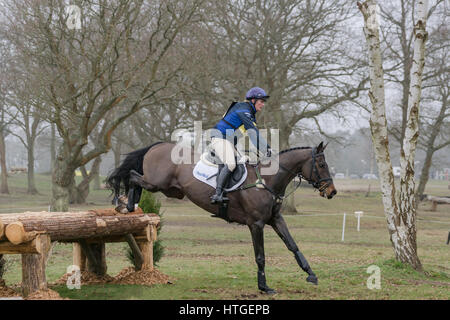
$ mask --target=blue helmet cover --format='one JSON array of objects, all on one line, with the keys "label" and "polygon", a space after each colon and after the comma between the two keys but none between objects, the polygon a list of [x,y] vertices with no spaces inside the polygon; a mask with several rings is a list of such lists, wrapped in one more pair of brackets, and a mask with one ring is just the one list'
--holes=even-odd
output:
[{"label": "blue helmet cover", "polygon": [[247,92],[246,97],[247,100],[256,99],[261,99],[265,100],[269,98],[269,97],[263,89],[259,87],[256,87],[252,88]]}]

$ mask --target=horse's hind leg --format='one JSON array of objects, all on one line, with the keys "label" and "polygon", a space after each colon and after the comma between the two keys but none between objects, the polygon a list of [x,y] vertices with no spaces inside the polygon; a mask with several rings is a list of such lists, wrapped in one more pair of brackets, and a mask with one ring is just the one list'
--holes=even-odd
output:
[{"label": "horse's hind leg", "polygon": [[255,258],[258,268],[257,278],[258,280],[258,286],[259,290],[269,294],[274,294],[276,291],[268,287],[266,283],[266,279],[264,270],[265,266],[264,243],[263,233],[264,223],[260,222],[257,222],[249,226],[251,232],[254,250],[255,254]]},{"label": "horse's hind leg", "polygon": [[145,188],[149,188],[152,186],[146,182],[143,178],[143,176],[134,170],[130,170],[129,188],[128,195],[128,200],[127,209],[129,212],[133,212],[135,203],[139,203],[142,192],[143,187]]},{"label": "horse's hind leg", "polygon": [[128,202],[126,207],[129,213],[130,212],[134,212],[135,208],[135,189],[133,185],[131,183],[130,187],[127,198],[128,198]]},{"label": "horse's hind leg", "polygon": [[276,232],[284,242],[289,250],[294,253],[295,258],[298,264],[304,272],[308,273],[307,281],[317,285],[318,284],[318,280],[316,276],[309,265],[306,259],[300,251],[292,237],[289,232],[286,224],[283,218],[280,214],[276,214],[270,223],[270,224]]},{"label": "horse's hind leg", "polygon": [[119,202],[118,201],[120,194],[120,177],[119,179],[115,179],[113,184],[114,194],[114,198],[112,199],[112,203],[113,205],[118,206]]},{"label": "horse's hind leg", "polygon": [[133,170],[130,170],[129,188],[128,193],[128,202],[126,207],[129,213],[130,212],[134,212],[135,208],[135,203],[139,202],[142,191],[141,182],[143,180],[141,175],[137,172]]}]

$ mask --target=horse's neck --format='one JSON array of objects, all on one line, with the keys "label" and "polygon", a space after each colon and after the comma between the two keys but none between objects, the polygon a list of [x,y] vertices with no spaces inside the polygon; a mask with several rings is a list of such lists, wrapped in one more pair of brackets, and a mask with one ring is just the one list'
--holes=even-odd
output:
[{"label": "horse's neck", "polygon": [[276,193],[283,194],[287,186],[292,180],[300,171],[303,165],[310,157],[311,149],[299,149],[286,152],[279,155],[279,162],[280,166],[276,175],[271,176],[269,183]]}]

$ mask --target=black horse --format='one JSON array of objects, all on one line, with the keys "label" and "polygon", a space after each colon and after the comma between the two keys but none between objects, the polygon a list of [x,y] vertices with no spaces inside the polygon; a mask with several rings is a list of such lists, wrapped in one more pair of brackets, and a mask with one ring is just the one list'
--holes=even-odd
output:
[{"label": "black horse", "polygon": [[[278,172],[273,175],[260,175],[261,164],[253,166],[247,163],[248,176],[244,184],[251,184],[263,178],[263,188],[248,188],[227,194],[229,200],[227,221],[248,225],[251,232],[258,271],[257,276],[259,290],[268,293],[276,292],[267,286],[264,269],[265,265],[263,230],[266,224],[270,225],[293,253],[298,264],[308,275],[306,280],[314,284],[319,283],[316,276],[290,234],[280,211],[286,188],[292,179],[297,176],[306,180],[319,190],[321,196],[330,199],[337,193],[329,173],[324,154],[325,148],[321,142],[316,148],[305,147],[293,148],[280,152],[278,156],[279,166]],[[215,191],[212,187],[196,179],[193,175],[194,164],[175,164],[171,159],[171,154],[174,144],[160,142],[143,149],[137,150],[127,155],[121,165],[113,171],[107,179],[110,188],[114,190],[115,196],[113,202],[117,202],[122,189],[128,194],[128,203],[127,208],[131,213],[134,209],[134,204],[139,202],[140,194],[143,188],[151,192],[159,191],[169,197],[182,198],[186,196],[194,203],[209,212],[216,214],[219,207],[210,203],[210,198]]]}]

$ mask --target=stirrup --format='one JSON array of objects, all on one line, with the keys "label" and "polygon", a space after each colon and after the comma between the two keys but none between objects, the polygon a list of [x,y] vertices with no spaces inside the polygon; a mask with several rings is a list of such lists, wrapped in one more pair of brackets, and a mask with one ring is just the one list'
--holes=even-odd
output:
[{"label": "stirrup", "polygon": [[229,200],[229,198],[225,197],[223,194],[221,195],[214,194],[211,198],[211,204],[218,204],[226,202],[230,201]]}]

